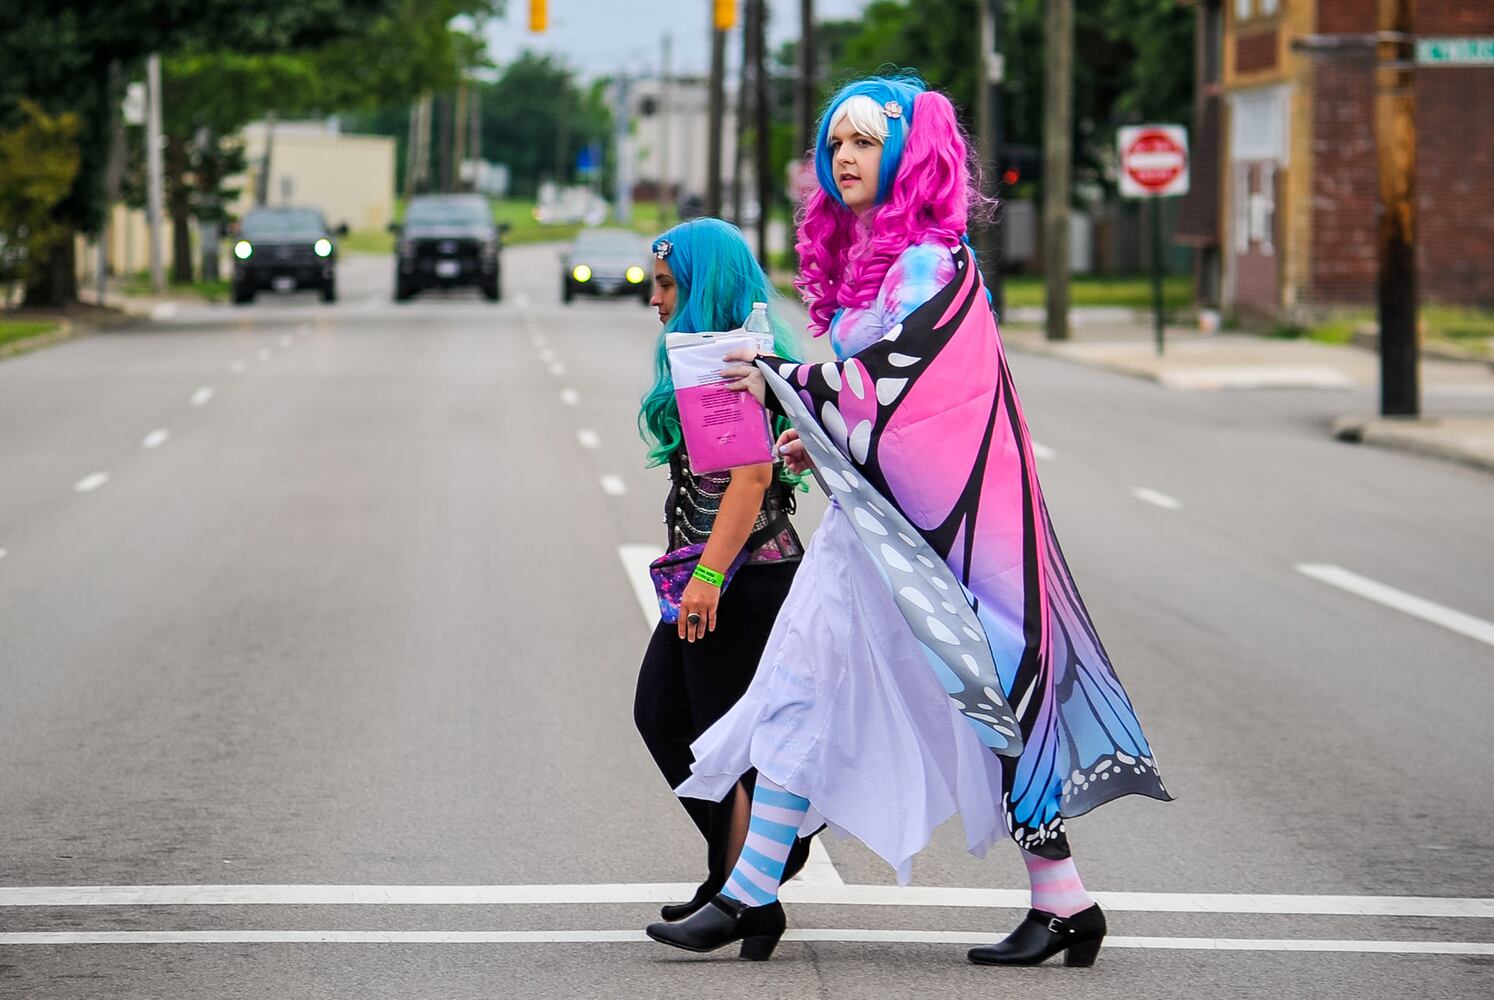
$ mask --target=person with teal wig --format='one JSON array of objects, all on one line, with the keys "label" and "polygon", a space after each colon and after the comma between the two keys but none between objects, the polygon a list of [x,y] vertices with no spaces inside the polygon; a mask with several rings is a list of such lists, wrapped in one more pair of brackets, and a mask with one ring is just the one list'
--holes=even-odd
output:
[{"label": "person with teal wig", "polygon": [[[693,759],[689,745],[739,699],[749,684],[804,550],[790,522],[796,481],[773,463],[699,475],[692,470],[684,443],[666,351],[669,333],[724,332],[742,327],[756,302],[767,303],[778,356],[799,358],[798,337],[774,308],[780,301],[737,227],[713,218],[687,221],[662,234],[652,245],[655,270],[652,300],[663,326],[654,348],[654,382],[643,398],[637,422],[652,466],[668,464],[672,486],[664,509],[669,551],[704,544],[699,565],[724,574],[745,550],[748,559],[722,587],[693,577],[682,595],[677,623],[658,622],[640,668],[633,712],[637,729],[671,789],[688,777]],[[663,907],[665,920],[688,917],[720,891],[744,840],[754,775],[748,774],[720,803],[688,798],[680,800],[707,843],[708,874],[691,901]],[[799,840],[790,861],[801,867],[808,854],[808,840]]]}]

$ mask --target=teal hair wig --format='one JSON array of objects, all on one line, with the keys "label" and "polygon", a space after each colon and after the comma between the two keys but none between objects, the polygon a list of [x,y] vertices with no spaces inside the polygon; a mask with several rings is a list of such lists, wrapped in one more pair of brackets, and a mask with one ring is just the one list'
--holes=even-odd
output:
[{"label": "teal hair wig", "polygon": [[659,334],[654,349],[654,383],[642,398],[637,424],[648,449],[648,466],[663,465],[682,442],[679,414],[665,348],[668,333],[724,332],[742,327],[756,302],[767,302],[777,356],[796,361],[801,359],[800,339],[792,327],[782,319],[782,300],[753,255],[739,228],[716,218],[698,218],[681,223],[662,234],[652,245],[656,257],[661,256],[672,272],[677,290],[675,309]]}]

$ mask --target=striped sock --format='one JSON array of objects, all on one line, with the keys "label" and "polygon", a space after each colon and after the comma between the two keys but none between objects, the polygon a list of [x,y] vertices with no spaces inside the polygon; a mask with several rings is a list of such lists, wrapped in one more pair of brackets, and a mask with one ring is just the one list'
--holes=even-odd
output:
[{"label": "striped sock", "polygon": [[740,856],[722,891],[724,895],[752,906],[763,906],[776,900],[788,854],[808,809],[809,801],[785,790],[759,773],[752,799],[749,828]]},{"label": "striped sock", "polygon": [[1050,860],[1022,851],[1022,857],[1028,871],[1031,886],[1032,908],[1051,913],[1058,917],[1069,917],[1093,905],[1094,901],[1086,891],[1071,857],[1058,860]]}]

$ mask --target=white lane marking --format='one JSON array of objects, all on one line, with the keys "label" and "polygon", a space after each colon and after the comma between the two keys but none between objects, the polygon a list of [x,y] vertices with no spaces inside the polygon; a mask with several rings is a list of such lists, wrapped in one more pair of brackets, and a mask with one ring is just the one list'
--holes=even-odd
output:
[{"label": "white lane marking", "polygon": [[236,360],[231,363],[230,370],[235,374],[242,374],[246,369],[246,365],[241,360]]},{"label": "white lane marking", "polygon": [[539,357],[542,362],[548,364],[553,363],[556,359],[556,353],[551,349],[546,348],[539,351]]},{"label": "white lane marking", "polygon": [[109,475],[105,472],[94,472],[82,478],[74,484],[74,491],[81,493],[85,493],[97,490],[109,481]]},{"label": "white lane marking", "polygon": [[1034,456],[1039,459],[1046,460],[1052,460],[1057,457],[1057,453],[1051,448],[1035,441],[1032,441],[1031,446]]},{"label": "white lane marking", "polygon": [[1489,645],[1494,646],[1494,624],[1476,617],[1396,589],[1332,564],[1303,564],[1295,565],[1297,572],[1367,599]]},{"label": "white lane marking", "polygon": [[[0,907],[175,906],[212,905],[390,905],[394,906],[648,903],[670,901],[697,888],[693,883],[607,883],[599,884],[479,885],[286,885],[241,884],[0,887]],[[1494,919],[1494,898],[1345,895],[1312,895],[1095,891],[1090,894],[1107,909],[1122,912],[1142,912]],[[865,885],[828,886],[791,883],[785,888],[784,901],[808,904],[957,907],[989,909],[1027,909],[1030,905],[1029,890],[927,886]],[[658,622],[658,608],[646,568],[661,552],[656,545],[619,546],[619,554],[650,629]]]},{"label": "white lane marking", "polygon": [[566,369],[563,363],[557,361],[550,364],[548,370],[552,376],[562,377],[566,374]]},{"label": "white lane marking", "polygon": [[626,484],[621,477],[610,474],[603,474],[599,479],[602,490],[607,494],[613,496],[621,496],[626,494],[627,490]]},{"label": "white lane marking", "polygon": [[515,297],[515,304],[521,309],[527,309],[531,304],[531,299],[527,292],[519,292]]},{"label": "white lane marking", "polygon": [[562,403],[568,406],[575,406],[579,404],[579,395],[575,389],[571,388],[564,388],[559,392],[559,397]]},{"label": "white lane marking", "polygon": [[583,428],[577,431],[577,440],[581,447],[588,449],[598,449],[600,446],[600,439],[598,435],[595,431]]},{"label": "white lane marking", "polygon": [[1133,497],[1144,502],[1152,504],[1163,509],[1176,510],[1182,508],[1182,503],[1177,499],[1146,487],[1133,487],[1130,492]]},{"label": "white lane marking", "polygon": [[[626,577],[634,592],[647,627],[651,629],[660,621],[659,605],[649,572],[650,564],[661,555],[662,551],[658,546],[650,545],[631,544],[618,546],[618,554],[623,566]],[[4,904],[4,890],[0,888],[0,905]]]},{"label": "white lane marking", "polygon": [[190,398],[191,405],[195,407],[200,407],[204,405],[212,399],[214,395],[214,388],[211,386],[202,386],[195,391]]},{"label": "white lane marking", "polygon": [[[177,944],[516,944],[642,943],[650,941],[642,930],[598,930],[486,931],[320,931],[310,930],[120,931],[0,932],[0,945],[38,945],[47,946],[103,944],[124,945]],[[1106,937],[1105,948],[1206,951],[1260,951],[1470,956],[1494,955],[1494,942],[1360,940],[1130,937]],[[990,943],[997,937],[991,930],[967,931],[918,931],[798,928],[786,930],[783,939],[790,942],[899,943],[967,945]]]},{"label": "white lane marking", "polygon": [[846,883],[835,867],[824,845],[822,838],[817,837],[811,841],[808,859],[800,873],[787,885],[791,887],[802,886],[830,887],[831,888],[844,887]]},{"label": "white lane marking", "polygon": [[272,356],[272,352],[266,348],[260,348],[256,353],[256,358],[261,362],[268,362]]},{"label": "white lane marking", "polygon": [[286,349],[290,348],[294,346],[294,338],[290,335],[282,335],[279,339],[279,344],[281,348]]},{"label": "white lane marking", "polygon": [[169,437],[169,431],[166,429],[155,429],[147,434],[142,441],[142,447],[148,449],[154,449],[158,448],[166,442]]},{"label": "white lane marking", "polygon": [[150,311],[150,318],[153,320],[167,320],[172,318],[176,315],[178,308],[176,303],[159,303],[153,306]]},{"label": "white lane marking", "polygon": [[0,548],[0,559],[4,559],[7,554],[7,550],[3,548]]}]

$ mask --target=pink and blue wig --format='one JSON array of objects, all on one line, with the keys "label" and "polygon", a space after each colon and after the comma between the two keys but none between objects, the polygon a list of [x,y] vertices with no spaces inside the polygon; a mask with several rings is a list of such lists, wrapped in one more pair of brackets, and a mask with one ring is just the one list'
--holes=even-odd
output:
[{"label": "pink and blue wig", "polygon": [[[969,147],[952,104],[944,94],[927,89],[915,76],[863,78],[846,86],[830,100],[821,119],[814,155],[819,186],[800,207],[796,248],[802,264],[795,284],[809,309],[812,333],[822,336],[839,308],[865,306],[873,301],[890,266],[906,248],[923,242],[940,242],[951,246],[965,237],[970,210],[984,205]],[[875,205],[860,218],[845,205],[835,182],[829,137],[844,102],[857,96],[868,97],[882,106],[894,101],[901,109],[901,116],[887,118]]]}]

